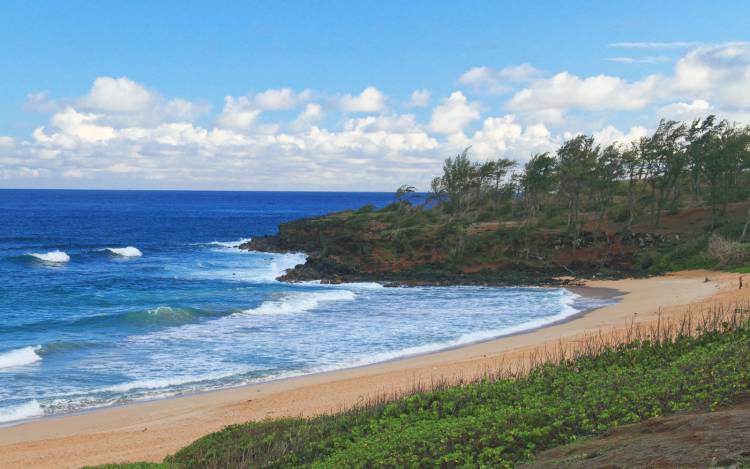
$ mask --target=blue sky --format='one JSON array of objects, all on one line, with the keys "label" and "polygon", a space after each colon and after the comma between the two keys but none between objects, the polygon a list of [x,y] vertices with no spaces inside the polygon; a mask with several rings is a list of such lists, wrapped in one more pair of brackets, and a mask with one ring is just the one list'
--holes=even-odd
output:
[{"label": "blue sky", "polygon": [[[750,6],[747,2],[332,2],[67,2],[3,2],[0,28],[0,187],[19,187],[390,190],[403,182],[424,186],[443,160],[466,145],[475,145],[477,159],[507,156],[522,162],[533,152],[550,149],[577,132],[597,133],[604,140],[634,138],[655,125],[659,117],[689,118],[712,111],[743,123],[750,109],[742,90],[750,86],[750,51],[745,43]],[[741,90],[737,99],[722,90]]]}]

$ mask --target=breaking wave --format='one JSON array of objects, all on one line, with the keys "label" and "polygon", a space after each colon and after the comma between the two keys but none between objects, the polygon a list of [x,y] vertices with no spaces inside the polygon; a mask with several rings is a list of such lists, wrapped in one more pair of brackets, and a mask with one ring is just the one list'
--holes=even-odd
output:
[{"label": "breaking wave", "polygon": [[32,400],[22,404],[6,407],[0,407],[0,423],[6,423],[40,416],[44,414],[44,412],[37,400]]},{"label": "breaking wave", "polygon": [[113,392],[120,393],[134,391],[144,391],[169,388],[182,385],[203,383],[220,380],[238,375],[252,370],[252,367],[247,366],[239,369],[223,372],[211,373],[199,375],[194,375],[174,376],[166,378],[142,379],[122,383],[97,389],[98,392]]},{"label": "breaking wave", "polygon": [[237,248],[241,245],[250,241],[251,241],[251,238],[241,238],[241,239],[233,241],[224,242],[220,241],[214,241],[207,243],[208,245],[217,246],[225,248]]},{"label": "breaking wave", "polygon": [[158,307],[142,311],[136,311],[127,313],[122,316],[122,319],[125,323],[133,325],[147,325],[151,324],[166,325],[179,325],[193,322],[204,316],[214,316],[211,312],[193,308],[182,307],[158,306]]},{"label": "breaking wave", "polygon": [[346,290],[334,290],[334,291],[294,293],[287,295],[277,300],[272,300],[266,301],[256,308],[246,310],[241,314],[254,315],[263,315],[292,314],[305,312],[317,308],[322,302],[343,301],[348,301],[353,300],[356,296],[353,292]]},{"label": "breaking wave", "polygon": [[42,360],[41,356],[36,353],[42,348],[39,346],[28,346],[22,348],[16,349],[6,352],[0,354],[0,370],[28,365]]},{"label": "breaking wave", "polygon": [[127,258],[132,257],[139,257],[144,254],[137,248],[132,246],[127,247],[115,248],[111,247],[105,248],[106,251],[113,255]]},{"label": "breaking wave", "polygon": [[60,264],[70,261],[70,258],[68,254],[62,251],[57,250],[49,252],[45,253],[29,253],[28,255],[39,261],[46,263]]},{"label": "breaking wave", "polygon": [[464,334],[453,340],[443,342],[431,343],[390,351],[376,353],[350,363],[345,367],[353,367],[362,366],[450,349],[476,343],[482,342],[529,331],[565,320],[581,312],[581,309],[575,307],[575,303],[581,296],[564,289],[560,299],[561,310],[557,314],[536,319],[500,329],[481,331]]}]

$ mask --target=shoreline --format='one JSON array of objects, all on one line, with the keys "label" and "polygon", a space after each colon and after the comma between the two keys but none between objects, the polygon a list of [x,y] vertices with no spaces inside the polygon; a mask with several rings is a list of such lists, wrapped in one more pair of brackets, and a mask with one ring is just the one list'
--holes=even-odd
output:
[{"label": "shoreline", "polygon": [[[526,334],[542,329],[566,323],[586,315],[595,310],[616,304],[625,293],[612,288],[583,286],[556,287],[534,286],[512,288],[529,288],[562,289],[574,294],[579,298],[602,300],[614,300],[610,303],[586,307],[562,318],[543,324],[505,333],[495,336],[438,348],[422,352],[409,353],[384,360],[361,364],[345,365],[327,370],[314,371],[286,376],[262,378],[257,381],[223,388],[191,391],[169,396],[148,398],[116,404],[80,409],[68,412],[46,415],[34,416],[14,421],[0,423],[0,431],[20,425],[47,420],[63,419],[67,417],[92,414],[110,409],[124,408],[135,405],[177,399],[257,386],[283,381],[335,373],[343,371],[359,369],[416,358],[436,353],[446,352],[514,336]],[[509,328],[524,326],[525,322]]]},{"label": "shoreline", "polygon": [[718,280],[703,282],[706,272],[692,272],[653,278],[586,282],[584,287],[566,287],[569,291],[588,298],[607,299],[621,298],[619,302],[601,307],[588,308],[554,322],[492,338],[418,354],[392,358],[387,361],[284,378],[232,388],[200,392],[46,417],[0,427],[0,462],[3,467],[74,467],[79,465],[142,460],[157,461],[201,436],[230,424],[269,417],[311,415],[341,410],[379,396],[400,394],[429,383],[470,379],[509,363],[521,363],[529,350],[606,328],[623,327],[628,320],[647,321],[653,318],[654,310],[698,302],[717,301],[736,274],[708,273]]}]

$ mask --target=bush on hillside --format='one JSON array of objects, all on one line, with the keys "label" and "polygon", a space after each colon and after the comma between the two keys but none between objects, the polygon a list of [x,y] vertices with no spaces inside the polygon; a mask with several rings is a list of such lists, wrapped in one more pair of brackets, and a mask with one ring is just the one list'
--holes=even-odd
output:
[{"label": "bush on hillside", "polygon": [[706,253],[709,258],[718,262],[719,267],[738,264],[743,261],[746,256],[746,252],[741,243],[734,241],[728,240],[717,234],[713,234],[709,239]]}]

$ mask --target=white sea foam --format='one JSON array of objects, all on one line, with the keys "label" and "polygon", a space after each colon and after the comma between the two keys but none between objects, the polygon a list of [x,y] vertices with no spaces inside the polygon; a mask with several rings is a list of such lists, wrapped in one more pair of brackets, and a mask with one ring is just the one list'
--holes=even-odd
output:
[{"label": "white sea foam", "polygon": [[236,370],[229,373],[218,373],[195,376],[178,376],[167,378],[146,379],[136,380],[98,389],[97,391],[106,392],[126,392],[136,390],[149,390],[166,388],[193,383],[198,383],[208,381],[214,381],[230,377],[249,370]]},{"label": "white sea foam", "polygon": [[500,329],[481,331],[464,334],[453,340],[443,342],[426,344],[402,349],[374,354],[357,360],[347,365],[347,367],[362,366],[402,358],[434,352],[484,341],[531,330],[565,320],[581,311],[574,307],[575,302],[580,296],[564,289],[560,300],[561,310],[558,314],[536,319]]},{"label": "white sea foam", "polygon": [[319,287],[326,287],[334,289],[341,288],[360,290],[367,290],[387,288],[383,284],[375,282],[350,282],[339,284],[323,283],[319,280],[310,280],[308,281],[303,281],[299,282],[299,285],[307,285]]},{"label": "white sea foam", "polygon": [[[431,311],[442,310],[441,305],[447,305],[446,314],[454,311],[449,305],[461,302],[456,311],[471,318],[487,300],[486,313],[523,321],[526,304],[534,305],[522,298],[525,291],[498,290],[504,299],[500,308],[482,294],[471,293],[469,297],[462,289],[450,289],[449,296],[444,289],[367,291],[371,288],[383,288],[377,284],[358,284],[297,287],[276,294],[254,308],[202,323],[193,323],[129,337],[128,342],[139,344],[135,350],[161,352],[170,346],[169,341],[191,341],[192,346],[200,347],[199,341],[210,343],[211,354],[175,358],[174,369],[161,367],[163,359],[173,356],[166,352],[150,367],[137,367],[125,372],[127,381],[90,390],[81,390],[66,399],[56,391],[53,396],[35,395],[26,397],[41,400],[46,414],[112,405],[125,402],[174,396],[185,392],[214,389],[366,365],[451,348],[528,330],[568,318],[584,306],[577,301],[578,296],[565,290],[549,290],[531,295],[540,298],[540,308],[530,308],[526,322],[516,324],[493,321],[487,329],[480,331],[460,327],[456,333],[447,335],[428,327],[432,339],[420,338],[419,329],[407,329],[408,343],[384,334],[385,343],[373,343],[371,347],[355,347],[345,353],[331,353],[334,349],[317,351],[314,358],[304,357],[310,365],[290,370],[265,364],[254,368],[245,362],[241,364],[221,361],[242,342],[254,350],[254,341],[273,340],[253,332],[258,324],[301,324],[305,328],[323,327],[317,315],[304,313],[319,308],[332,314],[325,314],[325,320],[347,320],[347,306],[327,308],[325,302],[348,301],[392,295],[396,298],[415,295],[424,296],[425,301],[438,297],[443,303],[426,304],[423,312],[418,306],[411,317],[440,320],[439,315],[431,316]],[[377,300],[374,308],[388,307],[390,300]],[[367,333],[368,329],[354,328],[352,334]],[[215,372],[218,361],[222,363],[221,374]],[[168,310],[159,308],[152,314],[161,314]],[[348,346],[357,345],[356,337]],[[496,291],[487,288],[488,296]],[[503,307],[509,300],[512,308]],[[257,349],[266,350],[262,344]]]},{"label": "white sea foam", "polygon": [[109,247],[105,250],[114,255],[122,257],[139,257],[143,255],[141,251],[137,248],[132,246],[122,247],[119,248]]},{"label": "white sea foam", "polygon": [[251,238],[242,238],[238,240],[225,242],[221,241],[213,241],[208,243],[209,245],[236,249],[241,245],[250,241],[251,241]]},{"label": "white sea foam", "polygon": [[39,346],[29,346],[2,353],[0,353],[0,370],[28,365],[39,361],[43,359],[36,353],[42,348]]},{"label": "white sea foam", "polygon": [[[273,375],[249,380],[244,384],[249,384],[271,380],[282,379],[311,374],[327,372],[364,366],[431,353],[480,342],[531,330],[564,320],[581,312],[573,306],[575,302],[580,296],[567,290],[562,290],[560,301],[562,308],[558,314],[529,321],[500,329],[475,332],[464,334],[453,340],[431,343],[383,352],[376,353],[345,362],[325,364],[302,370],[277,373]],[[258,308],[263,308],[265,304]]]},{"label": "white sea foam", "polygon": [[[200,278],[217,279],[255,283],[268,283],[275,282],[278,277],[284,274],[287,270],[305,262],[306,255],[299,253],[272,254],[268,253],[261,254],[255,252],[253,258],[231,261],[221,269],[200,269],[190,272],[191,276]],[[231,252],[228,248],[220,251]]]},{"label": "white sea foam", "polygon": [[322,302],[343,301],[348,301],[353,300],[356,296],[353,292],[346,290],[333,290],[331,291],[307,292],[297,292],[287,295],[277,300],[272,300],[266,301],[256,308],[245,310],[242,314],[263,315],[292,314],[305,312],[317,308]]},{"label": "white sea foam", "polygon": [[29,255],[43,262],[57,264],[69,262],[70,258],[68,254],[62,251],[57,250],[46,253],[30,253]]},{"label": "white sea foam", "polygon": [[6,423],[26,419],[43,415],[44,412],[37,400],[32,400],[19,405],[6,407],[0,407],[0,423]]},{"label": "white sea foam", "polygon": [[269,279],[274,280],[278,277],[284,274],[287,270],[292,268],[299,264],[304,264],[307,258],[306,254],[300,253],[286,253],[284,254],[276,254],[273,259],[268,269]]},{"label": "white sea foam", "polygon": [[257,282],[274,282],[279,277],[285,274],[287,270],[292,268],[299,264],[305,263],[307,256],[301,253],[286,253],[282,254],[270,254],[271,258],[271,262],[267,264],[261,264],[248,269],[241,269],[228,271],[212,272],[212,276],[222,275],[226,277],[235,280]]},{"label": "white sea foam", "polygon": [[130,336],[129,340],[136,343],[147,344],[161,343],[166,340],[188,340],[217,343],[228,343],[236,338],[249,323],[248,318],[259,316],[276,316],[300,314],[316,308],[325,302],[350,301],[356,297],[355,293],[345,290],[330,290],[329,291],[295,292],[285,294],[276,299],[264,301],[257,307],[239,312],[204,323],[188,324],[146,334]]},{"label": "white sea foam", "polygon": [[[560,309],[557,314],[539,318],[515,325],[498,329],[466,333],[452,340],[430,343],[375,353],[348,360],[329,362],[299,370],[282,371],[246,379],[239,378],[251,369],[233,370],[224,374],[209,374],[176,376],[165,378],[139,379],[99,389],[95,392],[127,393],[127,400],[151,399],[174,396],[187,389],[206,390],[268,381],[362,366],[443,350],[525,331],[563,320],[579,312],[574,303],[579,296],[562,289],[559,299]],[[319,307],[322,303],[332,301],[350,301],[356,298],[356,293],[349,290],[331,288],[324,290],[289,292],[276,299],[265,301],[258,307],[228,316],[206,324],[192,324],[145,336],[138,336],[133,339],[150,341],[155,339],[159,343],[166,339],[194,339],[204,337],[223,341],[235,337],[235,333],[247,323],[241,318],[246,315],[270,315],[299,314]],[[71,409],[108,405],[118,400],[95,403],[68,403]],[[216,382],[225,379],[230,381],[222,383]]]}]

